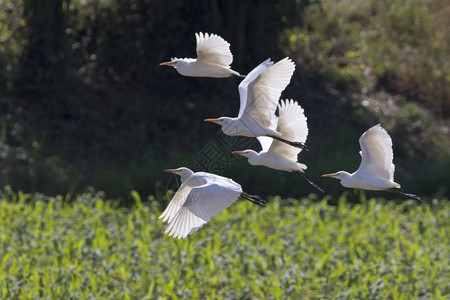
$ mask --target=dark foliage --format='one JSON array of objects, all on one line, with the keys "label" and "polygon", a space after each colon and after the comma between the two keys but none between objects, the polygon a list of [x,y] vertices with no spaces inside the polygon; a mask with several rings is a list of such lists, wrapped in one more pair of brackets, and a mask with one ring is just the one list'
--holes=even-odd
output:
[{"label": "dark foliage", "polygon": [[[189,0],[134,0],[116,1],[24,0],[17,4],[0,4],[9,38],[1,43],[7,51],[0,58],[0,112],[2,159],[2,184],[12,184],[15,189],[34,190],[50,193],[66,193],[92,185],[113,195],[124,195],[131,189],[137,189],[144,193],[157,193],[166,188],[161,169],[185,165],[198,170],[195,158],[206,146],[218,139],[218,128],[200,121],[205,118],[237,114],[238,105],[237,78],[219,79],[181,77],[174,70],[157,65],[174,57],[195,57],[195,32],[217,33],[229,42],[234,56],[233,69],[245,74],[262,61],[269,57],[276,61],[287,55],[279,40],[290,28],[304,28],[304,11],[311,6],[320,7],[320,2],[311,0],[255,1]],[[300,102],[307,112],[310,126],[310,147],[317,149],[303,156],[312,163],[327,153],[319,149],[337,141],[335,127],[339,135],[353,127],[357,129],[339,142],[345,151],[360,133],[378,119],[374,115],[354,113],[341,124],[342,117],[358,109],[346,96],[352,94],[355,84],[319,67],[313,69],[307,62],[297,59],[297,73],[285,93]],[[238,168],[245,161],[226,156],[229,165],[224,172],[237,177],[247,184],[251,184],[256,174],[266,174],[259,189],[267,193],[286,194],[300,189],[308,191],[308,185],[297,184],[299,180],[290,174],[277,174],[279,187],[275,190],[264,182],[273,175],[248,166]],[[322,170],[311,167],[310,178],[317,178]],[[329,144],[324,143],[323,138],[331,139]],[[332,122],[325,125],[323,119]],[[335,87],[342,91],[336,94]]]}]

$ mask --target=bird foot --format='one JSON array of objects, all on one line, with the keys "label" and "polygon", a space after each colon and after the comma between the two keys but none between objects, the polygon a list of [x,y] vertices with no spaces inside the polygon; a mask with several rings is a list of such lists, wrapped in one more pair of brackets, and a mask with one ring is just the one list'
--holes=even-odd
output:
[{"label": "bird foot", "polygon": [[294,146],[294,147],[302,149],[306,151],[309,151],[309,147],[305,144],[300,142],[290,142],[289,145]]},{"label": "bird foot", "polygon": [[266,206],[267,200],[262,198],[258,196],[248,194],[244,192],[240,195],[245,199],[257,205],[264,207]]},{"label": "bird foot", "polygon": [[267,136],[282,142],[294,147],[298,148],[303,149],[306,151],[310,150],[309,149],[309,148],[306,144],[299,142],[295,142],[287,140],[277,136],[271,135],[267,135]]},{"label": "bird foot", "polygon": [[309,184],[317,190],[324,194],[326,193],[325,190],[316,184],[309,180],[306,176],[302,171],[298,171]]}]

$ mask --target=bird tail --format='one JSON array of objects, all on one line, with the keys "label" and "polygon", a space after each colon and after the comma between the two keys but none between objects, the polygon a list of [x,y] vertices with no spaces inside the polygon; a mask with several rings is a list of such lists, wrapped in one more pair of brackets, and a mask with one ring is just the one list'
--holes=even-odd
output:
[{"label": "bird tail", "polygon": [[298,171],[303,173],[304,171],[305,169],[306,171],[307,167],[305,164],[297,162],[297,166],[299,169]]},{"label": "bird tail", "polygon": [[419,201],[423,201],[419,196],[412,194],[405,193],[400,191],[393,188],[390,188],[387,190],[393,193],[407,197],[411,199],[413,199]]},{"label": "bird tail", "polygon": [[242,192],[241,195],[241,197],[257,205],[264,207],[266,206],[267,200],[255,195],[250,195],[244,192]]},{"label": "bird tail", "polygon": [[324,189],[319,186],[311,181],[307,178],[303,171],[298,171],[307,182],[316,189],[322,193],[324,193],[325,195],[325,193]]}]

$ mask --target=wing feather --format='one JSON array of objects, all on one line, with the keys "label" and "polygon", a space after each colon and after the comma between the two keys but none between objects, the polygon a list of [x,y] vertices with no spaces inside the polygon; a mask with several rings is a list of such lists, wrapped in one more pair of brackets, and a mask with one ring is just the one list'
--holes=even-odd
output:
[{"label": "wing feather", "polygon": [[219,36],[215,34],[210,34],[206,33],[204,34],[200,32],[195,34],[196,38],[197,45],[196,49],[197,53],[197,61],[204,63],[213,64],[225,65],[227,66],[231,64],[233,60],[233,57],[230,50],[230,44],[223,39]]},{"label": "wing feather", "polygon": [[241,186],[232,180],[224,177],[208,173],[200,172],[198,174],[204,174],[205,184],[191,188],[182,206],[177,211],[174,217],[169,220],[169,225],[166,231],[171,236],[179,238],[183,238],[199,229],[213,217],[225,209],[237,200],[242,192]]},{"label": "wing feather", "polygon": [[[292,100],[284,100],[286,101],[281,101],[278,107],[279,111],[279,116],[276,130],[282,134],[281,137],[290,141],[305,143],[308,135],[307,119],[301,106],[296,102]],[[268,151],[276,154],[290,160],[297,161],[297,157],[301,149],[289,145],[274,139]]]},{"label": "wing feather", "polygon": [[173,197],[169,204],[159,218],[163,218],[163,222],[167,222],[170,223],[184,203],[185,202],[188,195],[192,188],[192,187],[185,183],[183,183]]},{"label": "wing feather", "polygon": [[253,69],[244,79],[239,85],[238,90],[239,90],[240,98],[240,108],[239,112],[238,117],[241,117],[246,107],[247,100],[248,94],[248,85],[259,76],[262,72],[268,68],[273,65],[273,63],[270,58],[269,58]]},{"label": "wing feather", "polygon": [[360,137],[359,141],[361,148],[361,164],[357,172],[382,178],[384,179],[393,181],[395,167],[393,163],[393,158],[392,141],[389,135],[384,128],[383,129],[379,123],[369,129]]},{"label": "wing feather", "polygon": [[178,212],[181,207],[185,204],[187,198],[193,187],[195,187],[207,183],[206,176],[203,175],[210,173],[205,173],[199,172],[201,173],[195,173],[187,178],[186,179],[181,185],[177,192],[174,195],[172,199],[164,211],[159,218],[163,218],[163,222],[168,222],[169,224]]},{"label": "wing feather", "polygon": [[245,107],[241,117],[249,119],[265,127],[269,127],[271,123],[272,117],[275,113],[280,96],[282,92],[289,83],[295,69],[295,64],[287,57],[286,57],[268,68],[262,72],[253,80],[248,84],[247,91],[247,98]]}]

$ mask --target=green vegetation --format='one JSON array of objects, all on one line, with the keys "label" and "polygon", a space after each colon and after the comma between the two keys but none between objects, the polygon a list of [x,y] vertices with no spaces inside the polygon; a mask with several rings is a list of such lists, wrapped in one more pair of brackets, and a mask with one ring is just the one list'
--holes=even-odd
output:
[{"label": "green vegetation", "polygon": [[[360,0],[318,1],[312,0],[248,1],[148,0],[73,1],[0,0],[0,186],[9,185],[0,194],[0,299],[188,299],[448,299],[450,292],[450,207],[449,203],[450,145],[450,2],[446,0]],[[309,125],[308,150],[301,153],[300,161],[308,165],[307,176],[335,196],[319,199],[298,175],[249,165],[245,159],[231,156],[230,151],[258,145],[242,140],[231,146],[231,140],[219,135],[218,128],[201,122],[203,118],[238,114],[238,79],[183,78],[173,70],[159,68],[157,64],[173,56],[194,57],[194,32],[218,33],[229,42],[234,56],[233,69],[245,74],[269,56],[275,61],[289,55],[297,64],[296,72],[282,97],[297,100],[305,110]],[[223,161],[218,173],[231,177],[255,194],[269,197],[270,203],[264,210],[240,200],[186,240],[175,240],[163,234],[165,226],[158,218],[178,183],[161,174],[163,168],[186,166],[196,171],[217,171],[213,168]],[[360,134],[380,121],[393,137],[395,176],[403,191],[423,196],[424,203],[400,200],[390,193],[350,191],[339,197],[343,190],[337,181],[320,179],[320,173],[357,169]],[[203,167],[197,161],[208,145],[213,145],[217,155]],[[139,195],[155,195],[142,202]],[[15,194],[9,186],[27,192]],[[32,192],[65,196],[49,197]]]},{"label": "green vegetation", "polygon": [[[332,87],[342,91],[349,89],[364,96],[384,91],[407,98],[428,107],[436,115],[446,116],[450,115],[450,45],[449,40],[450,36],[448,14],[450,6],[446,0],[429,1],[419,0],[356,1],[343,0],[339,1],[325,1],[319,6],[309,6],[305,14],[303,26],[286,29],[282,39],[286,48],[286,53],[294,53],[303,64],[305,76],[316,74],[317,84]],[[385,110],[381,113],[386,114],[394,113]]]},{"label": "green vegetation", "polygon": [[171,299],[246,299],[447,299],[450,292],[450,204],[447,199],[434,200],[427,204],[408,201],[399,203],[376,199],[365,200],[364,194],[360,195],[361,204],[349,204],[345,197],[339,198],[336,206],[327,204],[327,199],[303,198],[298,200],[273,198],[265,209],[240,200],[213,219],[202,229],[185,240],[175,240],[163,234],[164,226],[158,217],[163,209],[153,196],[143,202],[135,191],[131,194],[135,204],[130,208],[120,208],[117,202],[105,199],[102,193],[84,193],[70,201],[62,197],[50,198],[38,194],[32,195],[5,191],[0,202],[0,297],[12,299],[93,299],[155,299],[161,297]]}]

